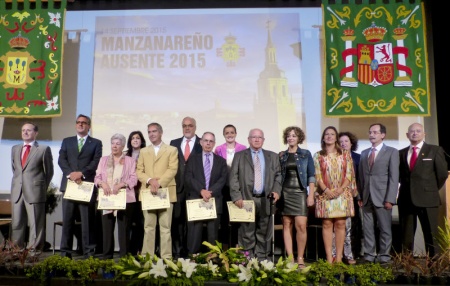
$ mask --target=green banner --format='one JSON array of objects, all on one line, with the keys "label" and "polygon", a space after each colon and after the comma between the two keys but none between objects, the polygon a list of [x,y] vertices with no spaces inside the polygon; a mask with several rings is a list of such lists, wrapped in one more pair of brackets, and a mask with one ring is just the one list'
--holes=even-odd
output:
[{"label": "green banner", "polygon": [[46,1],[36,0],[30,4],[30,0],[24,0],[20,3],[16,0],[12,0],[10,4],[0,0],[0,116],[7,117],[52,117],[61,116],[61,100],[62,66],[65,8],[66,10],[66,0],[57,1],[51,0]]},{"label": "green banner", "polygon": [[421,116],[430,116],[430,103],[428,59],[425,29],[425,14],[423,4],[419,1],[412,3],[408,1],[398,2],[391,0],[388,4],[380,0],[374,1],[364,0],[360,1],[350,0],[346,1],[336,0],[334,4],[329,4],[324,0],[322,4],[323,14],[323,28],[325,43],[324,115],[331,117],[346,117]]}]

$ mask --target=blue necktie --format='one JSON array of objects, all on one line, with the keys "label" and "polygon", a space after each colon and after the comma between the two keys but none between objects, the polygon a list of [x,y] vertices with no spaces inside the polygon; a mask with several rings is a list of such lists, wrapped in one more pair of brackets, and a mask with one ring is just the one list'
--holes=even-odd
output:
[{"label": "blue necktie", "polygon": [[204,155],[207,157],[205,158],[204,169],[205,178],[206,186],[206,190],[209,190],[210,175],[211,171],[211,165],[209,157],[211,154],[208,153]]}]

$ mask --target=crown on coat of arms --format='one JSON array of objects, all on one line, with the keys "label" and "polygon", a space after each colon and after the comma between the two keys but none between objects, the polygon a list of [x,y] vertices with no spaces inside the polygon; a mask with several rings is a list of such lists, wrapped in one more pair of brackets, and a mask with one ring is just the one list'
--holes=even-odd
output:
[{"label": "crown on coat of arms", "polygon": [[406,32],[406,28],[405,28],[398,27],[394,29],[393,32],[395,35],[402,35]]},{"label": "crown on coat of arms", "polygon": [[229,35],[225,37],[225,39],[226,43],[231,44],[236,42],[236,37],[230,34]]},{"label": "crown on coat of arms", "polygon": [[386,35],[387,29],[385,28],[376,26],[374,22],[372,22],[372,24],[370,27],[363,30],[363,34],[368,42],[377,42],[383,40],[385,33]]},{"label": "crown on coat of arms", "polygon": [[343,32],[345,36],[353,36],[354,34],[354,30],[350,28],[348,28],[343,31]]},{"label": "crown on coat of arms", "polygon": [[19,35],[10,39],[8,43],[9,43],[10,47],[16,49],[25,49],[30,43],[29,39],[21,36],[21,34],[19,31]]}]

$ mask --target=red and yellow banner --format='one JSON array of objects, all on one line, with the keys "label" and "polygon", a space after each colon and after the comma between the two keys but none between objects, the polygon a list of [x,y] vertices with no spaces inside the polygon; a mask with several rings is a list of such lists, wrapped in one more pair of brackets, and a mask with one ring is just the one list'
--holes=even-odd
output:
[{"label": "red and yellow banner", "polygon": [[62,58],[63,54],[64,23],[66,0],[57,1],[49,0],[42,4],[40,0],[33,1],[27,0],[20,1],[13,0],[8,3],[0,0],[0,116],[9,117],[53,117],[61,115]]},{"label": "red and yellow banner", "polygon": [[362,117],[369,116],[373,117],[413,115],[418,116],[430,116],[430,101],[428,59],[425,29],[425,13],[423,5],[420,0],[413,3],[409,1],[399,2],[392,0],[387,4],[380,0],[376,1],[363,0],[357,4],[355,0],[342,1],[338,0],[329,5],[327,0],[323,0],[322,6],[323,12],[323,28],[325,43],[324,114],[331,117]]}]

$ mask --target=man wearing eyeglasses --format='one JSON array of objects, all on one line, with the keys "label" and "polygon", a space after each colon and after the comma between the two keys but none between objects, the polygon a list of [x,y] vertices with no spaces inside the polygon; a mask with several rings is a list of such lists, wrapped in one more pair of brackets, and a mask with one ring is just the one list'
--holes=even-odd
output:
[{"label": "man wearing eyeglasses", "polygon": [[[97,166],[102,155],[102,142],[88,135],[91,127],[91,118],[85,115],[81,114],[77,118],[75,124],[77,135],[63,139],[59,155],[58,163],[63,173],[60,190],[62,192],[66,192],[67,181],[70,180],[80,185],[83,181],[90,182],[94,182]],[[95,211],[96,191],[95,189],[90,202],[84,202],[62,198],[63,221],[61,242],[60,246],[61,256],[71,257],[73,250],[73,240],[75,221],[77,209],[78,208],[81,220],[81,229],[83,252],[85,258],[94,256],[96,244],[95,237]]]},{"label": "man wearing eyeglasses", "polygon": [[249,131],[248,141],[250,146],[248,149],[235,153],[230,172],[229,182],[231,199],[238,208],[244,207],[244,200],[253,200],[255,207],[255,222],[241,222],[238,232],[238,244],[246,251],[248,251],[251,257],[255,257],[260,261],[272,259],[269,256],[273,231],[271,223],[270,225],[271,206],[269,198],[273,198],[274,203],[279,199],[281,192],[281,169],[278,155],[274,152],[262,149],[265,140],[263,131],[260,129],[253,129]]},{"label": "man wearing eyeglasses", "polygon": [[[228,174],[226,160],[212,152],[215,145],[215,135],[211,132],[205,132],[200,142],[203,151],[192,155],[186,165],[185,182],[188,200],[197,199],[202,199],[206,204],[212,198],[214,198],[217,217],[215,219],[192,221],[187,223],[188,227],[187,244],[188,254],[195,254],[200,252],[202,241],[205,240],[214,245],[216,240],[219,240],[218,234],[222,211],[222,198],[223,200],[222,190],[226,183]],[[207,230],[207,238],[202,240],[203,226],[205,222]]]},{"label": "man wearing eyeglasses", "polygon": [[[398,150],[382,143],[386,136],[386,127],[382,124],[376,123],[369,126],[369,140],[373,146],[362,151],[360,157],[358,190],[362,196],[358,202],[363,211],[364,245],[364,258],[366,262],[390,263],[391,259],[390,254],[392,243],[392,232],[391,228],[392,218],[392,208],[396,201],[399,178],[399,154]],[[375,228],[378,226],[380,232],[379,239],[379,252],[376,251],[376,233]]]},{"label": "man wearing eyeglasses", "polygon": [[171,227],[172,238],[173,258],[175,259],[187,257],[187,244],[186,246],[187,230],[186,203],[185,176],[185,167],[189,158],[194,154],[203,152],[200,143],[200,139],[196,134],[196,120],[191,117],[185,117],[182,121],[182,128],[183,136],[180,138],[171,140],[170,145],[176,147],[178,150],[178,170],[175,178],[177,191],[177,201],[174,205],[174,208],[172,220],[172,229]]}]

